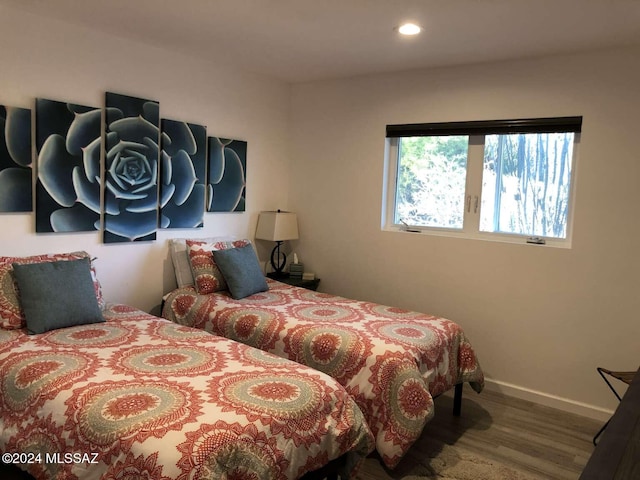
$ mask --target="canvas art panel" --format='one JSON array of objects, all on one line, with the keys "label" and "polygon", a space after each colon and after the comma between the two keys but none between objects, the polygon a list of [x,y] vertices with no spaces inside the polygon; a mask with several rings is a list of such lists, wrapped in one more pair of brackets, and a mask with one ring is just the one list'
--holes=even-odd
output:
[{"label": "canvas art panel", "polygon": [[32,195],[32,184],[31,109],[0,105],[0,212],[31,212],[33,208]]},{"label": "canvas art panel", "polygon": [[190,123],[166,119],[161,119],[160,190],[160,228],[194,228],[203,227],[205,207],[206,157],[206,127]]},{"label": "canvas art panel", "polygon": [[38,98],[35,109],[37,166],[36,191],[36,232],[67,232],[94,231],[100,229],[101,158],[102,140],[101,118],[102,112],[100,108],[80,105]]},{"label": "canvas art panel", "polygon": [[104,243],[110,243],[155,240],[158,226],[158,179],[160,126],[159,111],[159,102],[108,92],[106,93],[105,158],[104,218]]},{"label": "canvas art panel", "polygon": [[216,137],[209,137],[208,142],[209,151],[208,166],[209,170],[207,190],[208,196],[207,211],[212,212],[244,212],[246,199],[246,175],[247,145],[246,141],[227,139]]}]

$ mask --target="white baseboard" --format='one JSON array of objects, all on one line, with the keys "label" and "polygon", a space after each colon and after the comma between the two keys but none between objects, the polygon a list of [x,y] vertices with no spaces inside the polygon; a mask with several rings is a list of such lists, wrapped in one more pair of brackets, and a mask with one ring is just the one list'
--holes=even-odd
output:
[{"label": "white baseboard", "polygon": [[607,421],[614,411],[605,409],[588,404],[525,388],[519,386],[496,380],[485,378],[485,388],[489,390],[505,394],[513,397],[543,405],[586,417],[601,421]]}]

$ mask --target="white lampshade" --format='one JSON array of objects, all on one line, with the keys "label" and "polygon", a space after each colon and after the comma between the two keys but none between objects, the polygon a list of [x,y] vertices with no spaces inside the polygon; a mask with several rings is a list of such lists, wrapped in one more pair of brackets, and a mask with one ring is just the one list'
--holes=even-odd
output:
[{"label": "white lampshade", "polygon": [[274,241],[281,241],[298,239],[298,229],[296,213],[281,211],[262,211],[259,215],[256,231],[255,238],[260,239]]}]

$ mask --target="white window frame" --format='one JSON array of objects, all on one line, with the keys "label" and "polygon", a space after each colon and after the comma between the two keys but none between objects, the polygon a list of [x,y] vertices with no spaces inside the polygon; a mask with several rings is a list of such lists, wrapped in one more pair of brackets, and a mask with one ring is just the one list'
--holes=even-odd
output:
[{"label": "white window frame", "polygon": [[[414,235],[421,234],[533,245],[543,245],[561,248],[571,248],[572,239],[577,171],[582,117],[560,117],[558,118],[444,123],[430,124],[412,124],[388,126],[384,152],[384,171],[382,217],[382,231],[397,232]],[[563,121],[572,126],[563,131],[573,131],[574,135],[566,231],[566,238],[544,237],[530,237],[526,235],[498,232],[484,232],[480,230],[480,213],[485,137],[495,130],[494,124],[512,126],[508,131],[500,131],[496,133],[544,133],[546,124],[563,124]],[[454,132],[462,131],[469,136],[469,148],[467,160],[467,171],[465,193],[465,209],[462,229],[406,225],[394,222],[398,166],[398,150],[399,139],[403,136],[430,136],[443,133],[428,133],[433,125],[436,132],[448,128]],[[398,130],[406,130],[409,134],[393,135]]]}]

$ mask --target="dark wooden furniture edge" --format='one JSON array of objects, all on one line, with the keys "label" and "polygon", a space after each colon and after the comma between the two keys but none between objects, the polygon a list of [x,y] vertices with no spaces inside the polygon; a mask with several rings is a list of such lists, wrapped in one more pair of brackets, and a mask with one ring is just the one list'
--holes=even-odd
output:
[{"label": "dark wooden furniture edge", "polygon": [[628,480],[632,478],[639,478],[640,470],[640,370],[639,368],[629,386],[602,436],[581,475],[579,480],[599,480],[603,479],[622,480]]},{"label": "dark wooden furniture edge", "polygon": [[268,278],[285,283],[292,286],[316,290],[320,282],[320,279],[316,277],[316,278],[309,280],[305,280],[301,278],[296,278],[292,277],[288,272],[284,272],[279,275],[273,272],[266,274]]}]

